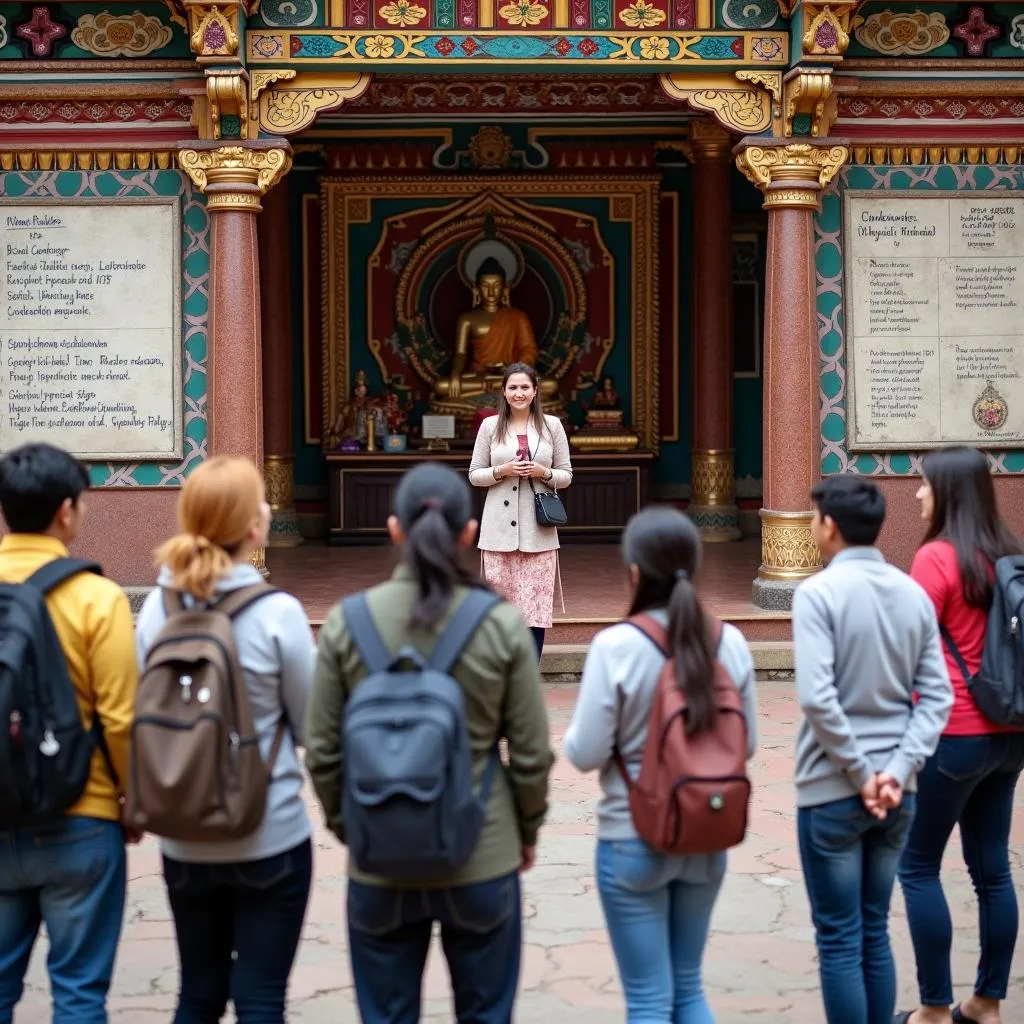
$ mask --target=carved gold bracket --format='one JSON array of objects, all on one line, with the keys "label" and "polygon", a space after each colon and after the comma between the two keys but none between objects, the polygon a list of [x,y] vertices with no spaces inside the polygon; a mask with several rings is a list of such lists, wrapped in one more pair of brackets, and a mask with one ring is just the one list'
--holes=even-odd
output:
[{"label": "carved gold bracket", "polygon": [[793,135],[794,118],[798,115],[806,115],[811,119],[810,135],[815,138],[827,136],[836,117],[837,99],[833,88],[832,69],[817,67],[812,69],[795,68],[785,76],[783,88],[784,92],[783,115],[780,134],[787,137]]},{"label": "carved gold bracket", "polygon": [[[319,114],[337,109],[347,101],[361,96],[370,85],[372,75],[353,72],[326,74],[298,74],[286,71],[279,78],[258,79],[254,77],[250,94],[259,128],[268,133],[280,136],[294,134],[311,125]],[[272,71],[258,74],[280,74]]]},{"label": "carved gold bracket", "polygon": [[819,146],[806,143],[754,144],[746,146],[737,156],[737,167],[748,179],[765,193],[764,208],[791,207],[817,209],[819,192],[830,183],[849,158],[849,148],[845,145],[826,141]]},{"label": "carved gold bracket", "polygon": [[198,149],[183,149],[178,151],[178,163],[196,187],[207,195],[207,209],[212,212],[229,209],[257,212],[261,209],[260,198],[286,174],[291,164],[291,151],[285,142],[278,147],[223,146]]},{"label": "carved gold bracket", "polygon": [[[773,106],[772,98],[763,81],[751,79],[743,80],[730,73],[713,73],[688,75],[670,74],[658,76],[662,89],[671,98],[687,103],[693,109],[709,113],[723,128],[744,135],[760,134],[772,126]],[[777,85],[781,88],[781,73],[779,77]]]}]

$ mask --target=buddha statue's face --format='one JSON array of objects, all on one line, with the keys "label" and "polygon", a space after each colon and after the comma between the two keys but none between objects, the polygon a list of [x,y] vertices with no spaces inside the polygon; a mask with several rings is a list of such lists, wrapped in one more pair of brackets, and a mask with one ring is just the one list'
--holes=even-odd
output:
[{"label": "buddha statue's face", "polygon": [[505,287],[505,279],[499,274],[482,274],[477,281],[477,290],[480,296],[481,302],[485,309],[492,310],[497,309],[502,300]]}]

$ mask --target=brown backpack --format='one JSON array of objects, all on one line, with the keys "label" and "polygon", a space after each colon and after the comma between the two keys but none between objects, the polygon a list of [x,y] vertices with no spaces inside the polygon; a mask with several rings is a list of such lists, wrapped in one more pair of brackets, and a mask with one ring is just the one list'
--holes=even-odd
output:
[{"label": "brown backpack", "polygon": [[[751,786],[746,773],[748,732],[740,693],[724,665],[716,658],[714,681],[717,711],[712,729],[687,736],[684,726],[688,700],[677,684],[666,631],[656,620],[644,614],[626,620],[647,636],[667,656],[656,686],[649,717],[649,730],[639,777],[633,782],[617,747],[612,755],[627,784],[632,818],[639,835],[654,849],[667,854],[697,854],[724,850],[741,843],[745,835]],[[712,617],[709,621],[715,651],[721,641],[722,623]]]},{"label": "brown backpack", "polygon": [[253,833],[264,817],[269,778],[287,726],[282,716],[267,764],[261,758],[250,703],[233,633],[233,618],[276,590],[262,583],[233,590],[213,605],[186,609],[178,592],[164,590],[164,605],[168,617],[149,651],[137,693],[131,740],[129,783],[127,788],[126,823],[137,829],[174,840],[214,842],[241,838]]}]

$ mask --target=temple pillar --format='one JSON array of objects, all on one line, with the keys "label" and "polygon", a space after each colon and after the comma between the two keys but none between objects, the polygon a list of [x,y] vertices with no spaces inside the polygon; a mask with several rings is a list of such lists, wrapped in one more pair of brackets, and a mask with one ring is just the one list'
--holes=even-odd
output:
[{"label": "temple pillar", "polygon": [[707,541],[729,541],[741,537],[735,500],[733,429],[733,381],[731,203],[731,136],[712,121],[693,121],[690,136],[693,164],[694,335],[693,340],[693,444],[689,514]]},{"label": "temple pillar", "polygon": [[[229,454],[247,456],[258,466],[263,466],[263,408],[261,356],[261,333],[257,215],[261,209],[260,199],[280,178],[290,166],[290,148],[282,139],[239,145],[196,142],[178,152],[179,166],[206,197],[211,226],[210,290],[208,340],[208,446],[210,455]],[[265,551],[255,552],[252,562],[266,575]]]},{"label": "temple pillar", "polygon": [[293,361],[290,284],[288,189],[283,185],[270,191],[263,201],[263,209],[258,218],[258,239],[262,320],[262,357],[264,471],[268,500],[272,513],[269,547],[293,547],[302,543],[294,501]]},{"label": "temple pillar", "polygon": [[754,603],[765,609],[789,610],[796,585],[821,567],[821,555],[811,535],[810,489],[820,477],[819,351],[816,324],[813,219],[822,192],[848,157],[847,147],[820,139],[815,144],[749,139],[740,144],[737,162],[741,171],[765,193],[764,207],[768,212],[768,236],[764,344],[764,444],[763,457],[762,562],[752,590]]}]

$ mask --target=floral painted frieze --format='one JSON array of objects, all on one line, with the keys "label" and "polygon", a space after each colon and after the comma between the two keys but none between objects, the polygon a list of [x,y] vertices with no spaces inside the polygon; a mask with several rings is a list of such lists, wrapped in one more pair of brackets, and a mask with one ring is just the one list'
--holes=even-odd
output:
[{"label": "floral painted frieze", "polygon": [[97,15],[85,14],[79,17],[77,25],[71,34],[72,43],[84,50],[101,57],[143,57],[168,45],[172,39],[172,30],[157,18],[138,11],[128,14],[113,15],[108,10]]},{"label": "floral painted frieze", "polygon": [[866,48],[888,56],[921,56],[938,48],[948,41],[950,33],[943,14],[939,12],[885,10],[869,15],[855,31],[855,38]]}]

